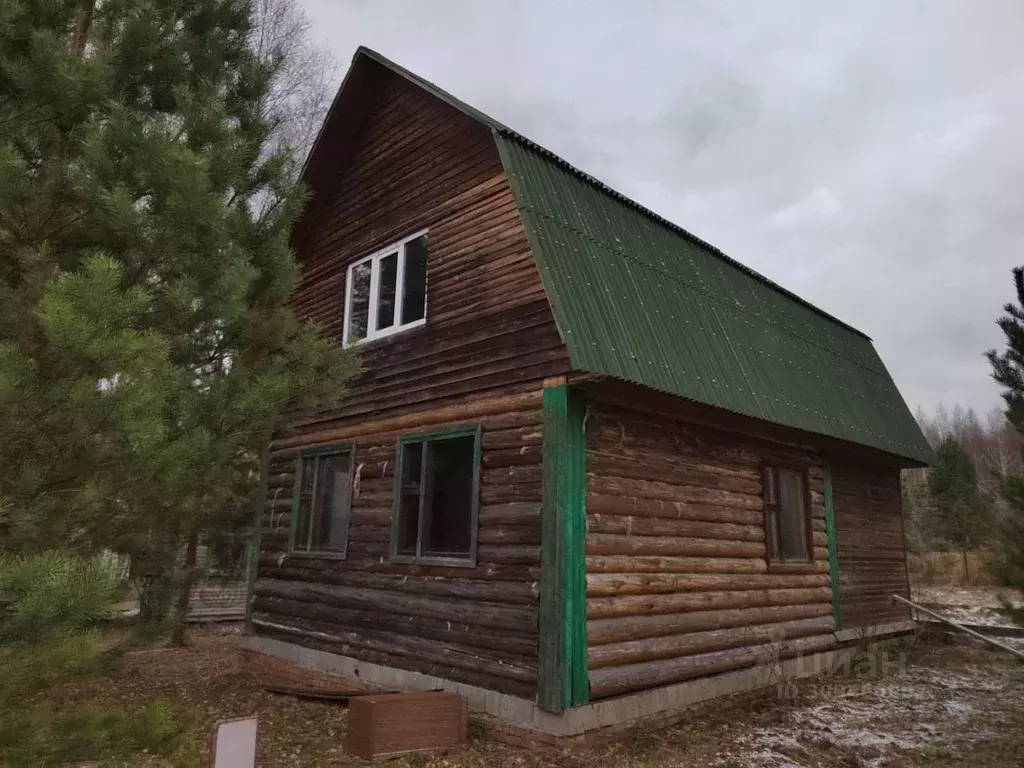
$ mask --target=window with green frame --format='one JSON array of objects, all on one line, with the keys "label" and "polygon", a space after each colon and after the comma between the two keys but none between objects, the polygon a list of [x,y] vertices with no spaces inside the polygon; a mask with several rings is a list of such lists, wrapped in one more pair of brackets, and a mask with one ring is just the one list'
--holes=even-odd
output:
[{"label": "window with green frame", "polygon": [[400,562],[425,562],[452,565],[475,565],[479,495],[480,449],[480,429],[470,427],[429,434],[401,437],[397,447],[391,554],[393,560]]},{"label": "window with green frame", "polygon": [[354,449],[350,446],[335,446],[303,452],[297,462],[293,507],[291,551],[299,553],[315,553],[343,557],[347,549]]}]

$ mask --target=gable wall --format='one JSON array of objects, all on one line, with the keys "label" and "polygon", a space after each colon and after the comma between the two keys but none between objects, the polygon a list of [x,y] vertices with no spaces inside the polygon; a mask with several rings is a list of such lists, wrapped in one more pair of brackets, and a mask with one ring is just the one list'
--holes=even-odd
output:
[{"label": "gable wall", "polygon": [[[348,157],[325,134],[325,153],[335,177],[311,205],[293,240],[304,269],[294,308],[341,342],[347,266],[413,231],[429,228],[427,325],[362,346],[364,373],[341,408],[308,418],[275,437],[272,447],[253,622],[256,634],[393,667],[422,672],[530,698],[536,688],[541,480],[541,386],[544,378],[568,372],[568,363],[490,131],[396,76],[364,68],[358,86],[374,97]],[[397,441],[401,436],[469,424],[483,427],[477,565],[468,569],[396,564],[388,561]],[[346,559],[321,559],[287,553],[296,459],[304,448],[337,443],[354,444],[356,469]]]},{"label": "gable wall", "polygon": [[361,346],[365,372],[340,410],[318,417],[316,430],[359,414],[425,409],[473,397],[532,390],[544,377],[568,372],[569,360],[558,333],[490,130],[393,74],[379,73],[373,101],[348,158],[337,156],[338,172],[303,221],[294,241],[304,271],[293,305],[300,316],[313,320],[341,342],[347,265],[404,236],[429,227],[427,326]]}]

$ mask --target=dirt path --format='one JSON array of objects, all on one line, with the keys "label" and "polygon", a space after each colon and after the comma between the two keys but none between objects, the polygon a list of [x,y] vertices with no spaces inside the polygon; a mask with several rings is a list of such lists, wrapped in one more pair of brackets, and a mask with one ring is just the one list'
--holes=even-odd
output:
[{"label": "dirt path", "polygon": [[[742,707],[721,708],[692,721],[660,732],[636,731],[621,742],[592,750],[531,752],[491,742],[473,741],[465,748],[439,756],[417,756],[390,762],[389,766],[429,766],[436,768],[511,766],[624,766],[638,768],[816,768],[902,768],[970,765],[1000,768],[1024,765],[1024,667],[994,651],[930,641],[887,656],[882,664],[860,664],[852,676],[804,682]],[[132,654],[109,679],[61,695],[135,704],[163,697],[192,720],[189,744],[174,760],[174,766],[205,766],[208,727],[218,720],[255,714],[260,717],[259,760],[263,767],[361,765],[343,753],[347,711],[336,705],[299,700],[266,692],[241,665],[235,630],[204,628],[193,631],[193,645],[185,649],[154,649]]]}]

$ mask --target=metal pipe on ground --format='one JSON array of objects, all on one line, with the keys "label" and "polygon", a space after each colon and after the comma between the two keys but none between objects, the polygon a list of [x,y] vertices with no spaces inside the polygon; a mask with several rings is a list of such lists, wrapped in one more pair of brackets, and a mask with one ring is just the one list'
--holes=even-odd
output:
[{"label": "metal pipe on ground", "polygon": [[1024,653],[973,630],[957,622],[942,616],[935,612],[921,606],[905,598],[894,594],[891,598],[925,614],[966,634],[1005,651],[1017,657],[1019,661],[1024,661]]}]

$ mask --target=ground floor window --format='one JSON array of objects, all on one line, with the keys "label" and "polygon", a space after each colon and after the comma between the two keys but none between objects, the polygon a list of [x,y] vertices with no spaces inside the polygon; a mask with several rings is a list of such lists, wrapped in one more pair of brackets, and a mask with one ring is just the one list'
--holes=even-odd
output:
[{"label": "ground floor window", "polygon": [[324,553],[343,557],[347,547],[351,493],[352,447],[333,447],[326,449],[304,452],[297,462],[295,491],[293,503],[293,518],[291,548],[293,552]]},{"label": "ground floor window", "polygon": [[777,563],[810,563],[813,553],[809,495],[805,471],[793,468],[776,466],[764,466],[764,479],[765,521],[767,556],[769,561]]},{"label": "ground floor window", "polygon": [[397,452],[391,554],[396,561],[432,562],[456,565],[473,565],[475,561],[477,517],[479,498],[480,432],[479,428],[466,428],[439,433],[404,437],[399,441]]}]

